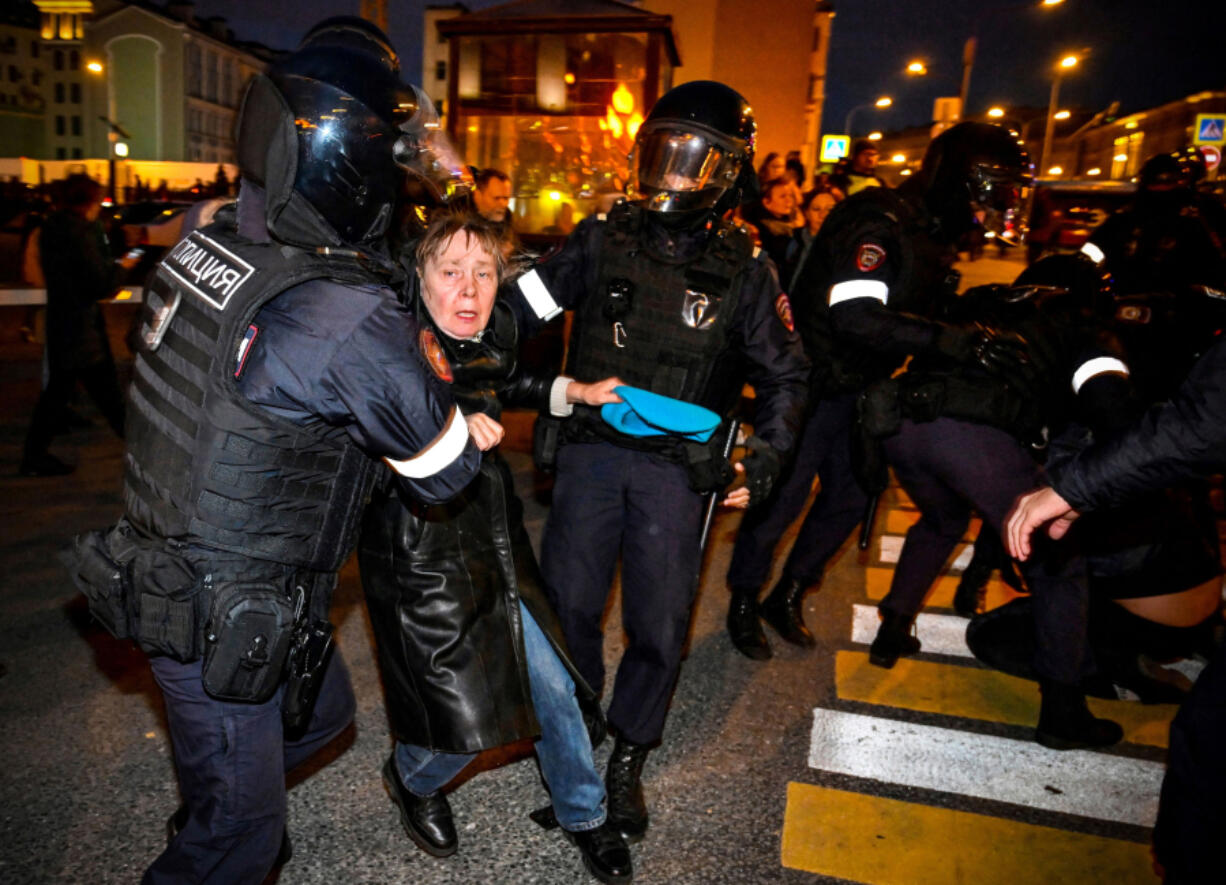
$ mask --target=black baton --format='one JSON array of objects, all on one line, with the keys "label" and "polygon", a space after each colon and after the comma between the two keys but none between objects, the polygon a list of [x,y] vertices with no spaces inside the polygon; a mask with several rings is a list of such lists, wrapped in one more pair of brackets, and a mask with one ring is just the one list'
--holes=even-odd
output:
[{"label": "black baton", "polygon": [[[705,550],[721,490],[716,490],[709,493],[703,520],[699,541],[700,560]],[[722,456],[726,461],[730,456],[735,443],[739,427],[739,421],[735,417],[729,419],[727,432],[722,451]]]}]

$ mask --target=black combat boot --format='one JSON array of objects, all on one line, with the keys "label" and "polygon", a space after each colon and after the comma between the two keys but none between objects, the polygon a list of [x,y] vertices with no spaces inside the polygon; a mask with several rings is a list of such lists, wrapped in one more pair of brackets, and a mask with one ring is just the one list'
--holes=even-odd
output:
[{"label": "black combat boot", "polygon": [[567,838],[579,848],[586,868],[598,880],[609,885],[623,885],[632,881],[633,873],[631,854],[623,835],[607,822],[594,829],[582,831],[564,831]]},{"label": "black combat boot", "polygon": [[1123,738],[1123,730],[1119,724],[1111,720],[1097,718],[1089,711],[1084,693],[1079,687],[1040,678],[1040,688],[1042,697],[1039,722],[1035,732],[1035,741],[1048,748],[1058,750],[1106,747],[1117,743]]},{"label": "black combat boot", "polygon": [[772,658],[772,652],[759,621],[757,598],[757,589],[730,588],[731,596],[729,609],[726,623],[729,636],[734,646],[744,655],[754,660],[766,660]]},{"label": "black combat boot", "polygon": [[632,743],[619,735],[615,740],[614,747],[608,762],[606,781],[608,804],[607,824],[623,835],[628,843],[638,842],[645,834],[648,824],[648,812],[645,804],[641,782],[642,769],[649,750],[649,746]]},{"label": "black combat boot", "polygon": [[889,609],[881,609],[882,621],[876,636],[870,647],[869,658],[871,664],[888,669],[892,668],[900,657],[914,655],[921,649],[921,643],[912,633],[913,618],[900,614]]},{"label": "black combat boot", "polygon": [[810,648],[816,646],[816,640],[805,625],[801,606],[807,587],[785,573],[759,608],[760,616],[786,641],[798,646]]}]

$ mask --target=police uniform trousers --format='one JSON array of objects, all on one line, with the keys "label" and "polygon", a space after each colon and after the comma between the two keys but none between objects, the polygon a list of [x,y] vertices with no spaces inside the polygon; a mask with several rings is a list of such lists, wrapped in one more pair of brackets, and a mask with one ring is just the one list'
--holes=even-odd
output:
[{"label": "police uniform trousers", "polygon": [[[1004,430],[941,416],[927,423],[903,419],[900,432],[884,441],[885,455],[904,489],[922,514],[908,532],[889,591],[878,607],[910,619],[918,613],[931,586],[967,530],[973,508],[998,534],[1016,498],[1040,484],[1041,470],[1022,445]],[[1087,638],[1089,597],[1084,558],[1077,553],[1074,545],[1052,545],[1037,537],[1036,552],[1022,567],[1033,598],[1036,646],[1034,666],[1038,675],[1066,684],[1078,684],[1094,670]]]},{"label": "police uniform trousers", "polygon": [[599,692],[604,684],[602,619],[620,553],[621,562],[622,616],[627,645],[616,675],[607,721],[626,739],[639,745],[658,742],[678,675],[700,564],[699,538],[703,497],[689,488],[684,467],[657,456],[600,442],[567,444],[559,450],[552,506],[543,537],[541,565],[550,599],[558,615],[575,665],[588,683]]},{"label": "police uniform trousers", "polygon": [[301,737],[287,741],[282,728],[281,705],[284,683],[265,704],[231,703],[212,698],[203,689],[200,660],[184,664],[165,656],[151,657],[151,667],[164,699],[181,795],[190,814],[187,823],[145,873],[142,882],[148,885],[171,883],[215,883],[219,885],[260,884],[275,863],[285,828],[287,811],[285,773],[299,765],[344,730],[354,717],[355,701],[347,669],[338,651],[331,657],[311,719]]},{"label": "police uniform trousers", "polygon": [[807,501],[815,476],[820,478],[821,487],[800,528],[783,571],[805,586],[818,582],[827,563],[863,518],[866,496],[853,474],[851,459],[851,436],[857,394],[850,393],[819,401],[805,423],[792,465],[767,501],[747,511],[740,524],[727,577],[728,586],[740,590],[758,590],[769,576],[776,545]]}]

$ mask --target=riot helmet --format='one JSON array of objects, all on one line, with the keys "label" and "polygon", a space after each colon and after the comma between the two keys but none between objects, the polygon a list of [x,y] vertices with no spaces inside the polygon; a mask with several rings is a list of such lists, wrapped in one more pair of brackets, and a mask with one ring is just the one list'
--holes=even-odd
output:
[{"label": "riot helmet", "polygon": [[1111,274],[1083,253],[1048,254],[1028,266],[1014,281],[1013,288],[1018,291],[1031,290],[1036,295],[1059,292],[1066,293],[1069,304],[1076,309],[1093,315],[1109,317],[1114,311],[1114,305]]},{"label": "riot helmet", "polygon": [[312,28],[296,51],[253,80],[244,101],[239,124],[239,166],[244,177],[265,188],[268,229],[279,240],[301,246],[363,244],[381,238],[387,230],[405,170],[431,184],[434,193],[444,197],[463,177],[463,167],[441,131],[437,113],[426,95],[399,79],[400,61],[385,34],[363,19],[341,17],[327,20]]},{"label": "riot helmet", "polygon": [[671,219],[704,218],[711,212],[721,212],[737,204],[742,191],[755,176],[752,170],[756,130],[753,112],[747,101],[729,86],[713,81],[693,81],[673,88],[657,101],[636,134],[630,161],[630,178],[627,194],[646,209]]},{"label": "riot helmet", "polygon": [[1137,179],[1138,187],[1136,203],[1138,209],[1147,213],[1165,213],[1176,212],[1193,202],[1196,184],[1204,177],[1206,169],[1203,155],[1195,148],[1190,147],[1156,155],[1144,162]]},{"label": "riot helmet", "polygon": [[920,178],[924,191],[924,202],[946,237],[954,238],[979,226],[999,225],[1020,202],[1021,190],[1032,181],[1032,166],[1028,153],[1016,137],[1003,127],[986,123],[964,122],[947,129],[933,140],[924,156]]}]

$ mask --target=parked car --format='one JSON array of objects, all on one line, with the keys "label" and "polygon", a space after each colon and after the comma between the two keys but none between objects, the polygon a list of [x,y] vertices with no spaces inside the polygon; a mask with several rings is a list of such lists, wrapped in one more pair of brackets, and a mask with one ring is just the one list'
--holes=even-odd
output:
[{"label": "parked car", "polygon": [[1028,229],[1026,237],[1028,261],[1032,262],[1046,251],[1078,251],[1091,233],[1109,216],[1131,200],[1136,190],[1135,183],[1122,181],[1072,180],[1039,181],[1035,185],[1028,221]]}]

